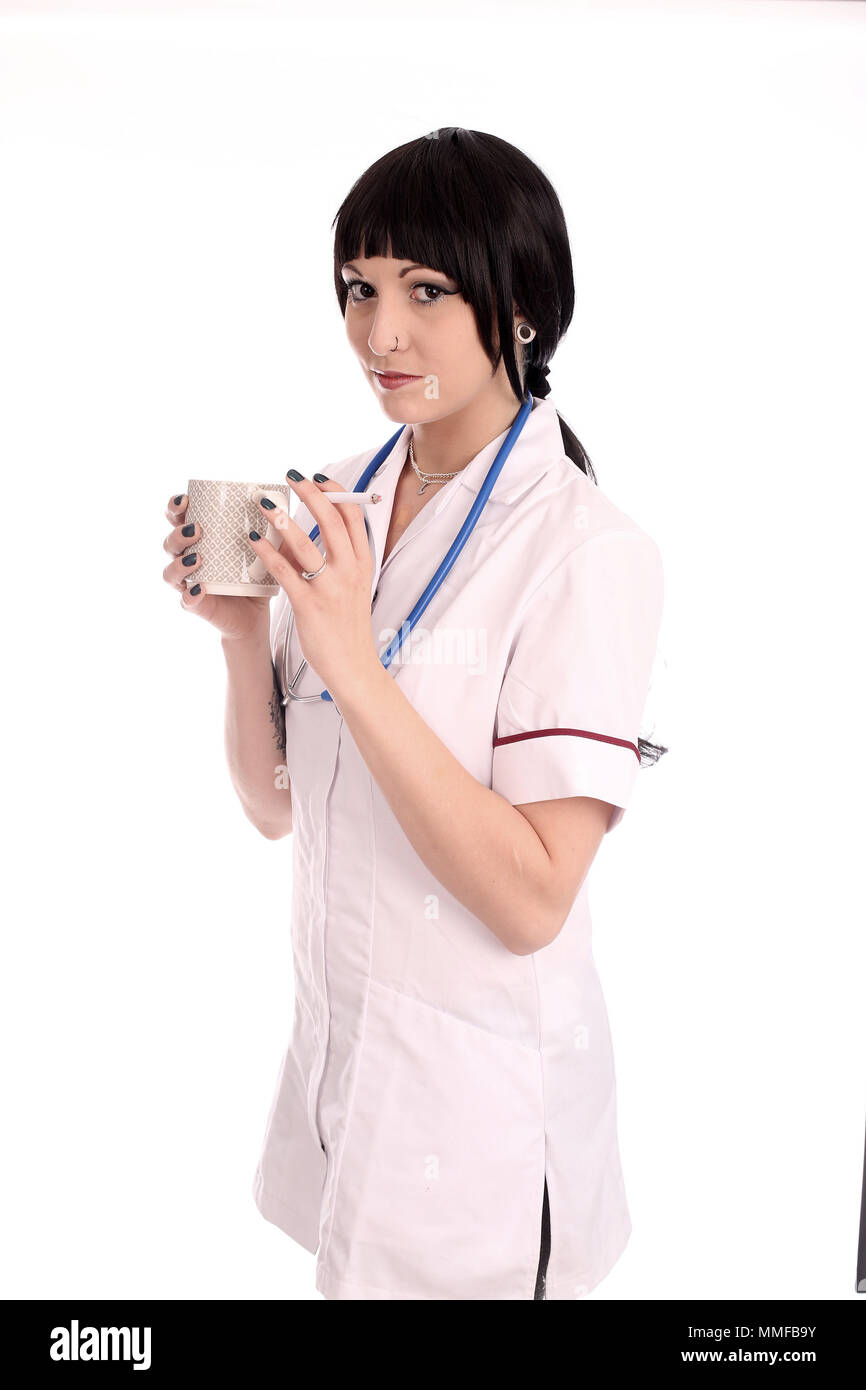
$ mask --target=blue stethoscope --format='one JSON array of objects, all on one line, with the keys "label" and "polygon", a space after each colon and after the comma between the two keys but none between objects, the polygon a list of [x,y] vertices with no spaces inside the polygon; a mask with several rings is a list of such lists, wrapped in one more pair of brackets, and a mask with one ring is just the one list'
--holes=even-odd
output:
[{"label": "blue stethoscope", "polygon": [[[498,476],[532,409],[533,398],[530,392],[527,401],[523,404],[493,462],[460,530],[424,591],[394,637],[380,656],[383,666],[387,669],[403,642],[422,615],[452,567],[474,528]],[[285,707],[290,699],[296,702],[321,701],[333,701],[328,691],[324,690],[318,694],[303,696],[297,695],[294,689],[307,664],[306,659],[302,660],[292,680],[288,682],[288,654],[291,635],[294,625],[294,614],[291,608],[283,645],[283,684],[286,692],[281,702]],[[370,480],[388,456],[406,426],[402,424],[367,466],[353,491],[364,492]],[[318,523],[308,535],[314,542],[320,532]]]}]

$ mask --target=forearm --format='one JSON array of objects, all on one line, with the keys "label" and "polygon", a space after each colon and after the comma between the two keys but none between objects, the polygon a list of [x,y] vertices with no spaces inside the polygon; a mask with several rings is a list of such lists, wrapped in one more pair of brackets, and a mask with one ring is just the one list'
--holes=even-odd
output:
[{"label": "forearm", "polygon": [[527,819],[499,794],[477,781],[432,731],[378,660],[362,680],[349,683],[333,696],[367,766],[415,850],[432,874],[512,951],[521,955],[537,948],[536,943],[560,925],[553,895],[551,863],[545,846]]},{"label": "forearm", "polygon": [[291,792],[286,764],[285,717],[276,688],[267,627],[263,628],[250,638],[222,639],[227,671],[225,719],[225,747],[231,780],[248,819],[268,838],[280,838],[292,831]]}]

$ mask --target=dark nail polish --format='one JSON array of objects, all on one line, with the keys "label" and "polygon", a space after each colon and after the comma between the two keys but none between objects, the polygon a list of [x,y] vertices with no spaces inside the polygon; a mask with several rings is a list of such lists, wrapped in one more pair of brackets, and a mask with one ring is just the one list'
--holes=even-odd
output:
[{"label": "dark nail polish", "polygon": [[327,475],[317,473],[313,475],[314,480],[320,483],[328,480]]},{"label": "dark nail polish", "polygon": [[183,565],[188,567],[196,563],[197,557],[196,553],[194,552],[183,557],[182,561]]},{"label": "dark nail polish", "polygon": [[249,531],[249,536],[253,541],[257,541],[261,539],[260,535],[254,530]]},{"label": "dark nail polish", "polygon": [[178,505],[182,502],[183,494],[176,496],[173,500],[174,505]]},{"label": "dark nail polish", "polygon": [[297,482],[304,480],[304,475],[295,469],[287,470],[287,478]]},{"label": "dark nail polish", "polygon": [[266,498],[261,498],[261,506],[268,510],[275,510],[275,505],[270,499]]},{"label": "dark nail polish", "polygon": [[189,592],[194,596],[198,595],[201,591],[201,586],[198,582],[196,585],[192,586]]},{"label": "dark nail polish", "polygon": [[193,537],[195,529],[195,525],[196,524],[192,523],[187,525],[182,528],[182,535],[185,537]]}]

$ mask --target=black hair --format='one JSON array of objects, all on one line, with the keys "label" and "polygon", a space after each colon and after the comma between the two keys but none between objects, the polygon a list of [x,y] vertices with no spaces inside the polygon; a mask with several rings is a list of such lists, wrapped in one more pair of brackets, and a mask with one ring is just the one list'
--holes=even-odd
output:
[{"label": "black hair", "polygon": [[[571,323],[576,300],[570,246],[562,206],[548,177],[523,151],[491,133],[445,126],[397,147],[374,162],[355,182],[334,217],[334,281],[341,312],[345,316],[348,290],[341,273],[343,265],[359,256],[388,256],[415,261],[452,277],[474,312],[480,340],[495,372],[502,360],[515,397],[523,404],[529,392],[543,400],[549,391],[547,365]],[[558,411],[564,453],[594,482],[598,482],[589,455]],[[521,382],[513,334],[513,302],[537,333],[529,346]],[[668,749],[639,738],[641,762],[653,763]]]}]

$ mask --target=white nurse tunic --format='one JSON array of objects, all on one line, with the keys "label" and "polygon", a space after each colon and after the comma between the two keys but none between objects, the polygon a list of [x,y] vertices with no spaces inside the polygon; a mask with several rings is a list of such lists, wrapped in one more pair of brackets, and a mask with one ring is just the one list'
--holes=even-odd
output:
[{"label": "white nurse tunic", "polygon": [[[317,1256],[316,1287],[327,1299],[530,1300],[535,1294],[545,1176],[551,1213],[547,1298],[576,1299],[596,1286],[624,1250],[631,1228],[618,1151],[614,1060],[604,1001],[593,960],[586,881],[555,941],[531,955],[516,956],[426,869],[371,775],[335,703],[288,703],[285,739],[293,808],[293,1030],[274,1091],[252,1192],[261,1214]],[[420,715],[470,773],[514,804],[582,795],[612,802],[609,830],[621,821],[639,772],[638,733],[648,691],[662,612],[663,574],[659,548],[564,453],[556,409],[550,398],[536,402],[455,565],[388,670]],[[371,590],[373,633],[380,653],[413,606],[460,527],[507,432],[492,441],[420,511],[380,565],[397,480],[406,460],[411,426],[406,426],[371,484],[385,499],[368,513],[379,565]],[[323,471],[351,490],[380,444]],[[289,601],[281,592],[271,614],[272,653],[279,672]],[[315,694],[326,684],[307,666],[296,690]],[[316,520],[299,502],[292,516],[309,532]],[[292,675],[303,658],[295,631],[290,646]]]}]

